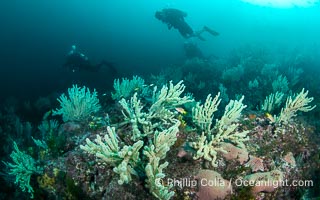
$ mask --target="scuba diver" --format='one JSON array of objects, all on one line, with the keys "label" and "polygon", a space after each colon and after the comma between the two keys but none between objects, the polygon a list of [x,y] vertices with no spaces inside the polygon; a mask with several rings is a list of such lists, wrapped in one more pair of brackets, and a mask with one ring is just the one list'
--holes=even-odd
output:
[{"label": "scuba diver", "polygon": [[205,57],[200,49],[196,44],[196,43],[188,41],[189,42],[185,42],[183,47],[184,47],[185,54],[187,58],[188,59],[197,58],[204,59]]},{"label": "scuba diver", "polygon": [[220,34],[219,33],[211,29],[206,26],[204,26],[202,30],[196,32],[186,23],[184,19],[187,15],[187,13],[179,10],[177,9],[169,8],[165,8],[167,9],[162,9],[162,11],[158,11],[155,13],[155,17],[159,20],[166,24],[167,24],[169,31],[172,27],[173,28],[177,29],[184,38],[198,37],[200,40],[205,41],[205,39],[200,35],[204,32],[207,32],[214,36],[218,36]]},{"label": "scuba diver", "polygon": [[87,56],[82,53],[78,51],[76,45],[72,45],[72,48],[70,52],[68,53],[64,67],[72,71],[73,72],[80,71],[84,71],[97,72],[104,66],[108,67],[112,74],[117,74],[117,70],[115,68],[113,63],[105,61],[104,60],[97,64],[92,64],[89,60]]},{"label": "scuba diver", "polygon": [[214,60],[219,59],[216,55],[212,54],[208,55],[205,56],[201,50],[195,42],[191,41],[186,41],[183,46],[186,58],[189,59],[197,58],[205,60]]}]

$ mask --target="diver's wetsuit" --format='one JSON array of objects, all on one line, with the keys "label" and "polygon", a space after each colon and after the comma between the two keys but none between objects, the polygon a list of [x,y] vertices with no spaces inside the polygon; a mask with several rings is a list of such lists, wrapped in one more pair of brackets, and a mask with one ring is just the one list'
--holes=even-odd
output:
[{"label": "diver's wetsuit", "polygon": [[177,9],[170,8],[168,9],[163,9],[162,11],[158,11],[155,13],[155,17],[159,20],[166,24],[170,30],[172,27],[178,30],[183,37],[186,38],[194,37],[198,37],[200,40],[205,41],[205,39],[200,35],[204,32],[207,32],[212,35],[214,36],[218,36],[220,34],[206,26],[204,26],[202,30],[195,32],[192,29],[185,21],[184,19],[187,15],[186,13]]},{"label": "diver's wetsuit", "polygon": [[167,24],[168,25],[168,29],[171,29],[172,27],[178,30],[183,37],[188,38],[194,36],[194,32],[190,26],[185,22],[184,17],[188,16],[187,15],[186,13],[177,9],[173,9],[172,8],[168,9],[164,9],[161,11],[157,11],[155,15],[157,19],[161,20],[162,22]]},{"label": "diver's wetsuit", "polygon": [[78,53],[76,53],[68,55],[65,63],[64,66],[70,70],[75,71],[97,71],[99,70],[101,66],[99,67],[96,66],[91,64],[89,60],[85,57]]},{"label": "diver's wetsuit", "polygon": [[88,58],[81,53],[72,51],[74,52],[68,54],[64,67],[74,72],[77,71],[84,71],[97,72],[104,66],[108,67],[108,68],[113,75],[117,74],[117,71],[114,66],[113,63],[102,60],[100,63],[95,65],[90,62]]}]

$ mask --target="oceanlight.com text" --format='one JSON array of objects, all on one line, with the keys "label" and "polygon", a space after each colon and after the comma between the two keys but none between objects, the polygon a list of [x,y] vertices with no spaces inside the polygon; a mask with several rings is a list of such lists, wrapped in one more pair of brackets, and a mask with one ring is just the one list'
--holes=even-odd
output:
[{"label": "oceanlight.com text", "polygon": [[156,184],[158,184],[163,185],[164,183],[167,185],[172,185],[172,186],[181,188],[186,187],[197,187],[201,186],[206,187],[206,186],[213,187],[229,187],[233,184],[238,187],[246,187],[263,186],[276,188],[279,187],[313,187],[313,184],[314,185],[312,180],[294,180],[290,181],[286,179],[282,180],[260,180],[258,181],[242,179],[230,179],[228,182],[223,179],[218,178],[214,179],[210,179],[202,178],[197,180],[189,178],[172,178],[162,179],[158,178],[157,180],[156,178]]},{"label": "oceanlight.com text", "polygon": [[[234,181],[235,185],[240,187],[241,186],[247,187],[250,186],[250,187],[259,186],[273,187],[276,188],[280,186],[281,187],[312,187],[313,185],[313,181],[311,180],[296,180],[290,181],[286,179],[284,180],[259,180],[259,181],[240,179],[235,179]],[[232,179],[231,180],[232,182]]]}]

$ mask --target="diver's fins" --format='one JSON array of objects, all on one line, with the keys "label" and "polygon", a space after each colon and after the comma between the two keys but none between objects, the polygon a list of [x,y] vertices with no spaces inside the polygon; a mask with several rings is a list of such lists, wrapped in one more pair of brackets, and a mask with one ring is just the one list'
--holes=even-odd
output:
[{"label": "diver's fins", "polygon": [[219,33],[211,29],[206,26],[205,27],[204,25],[203,30],[208,32],[209,33],[214,36],[218,36],[219,34]]}]

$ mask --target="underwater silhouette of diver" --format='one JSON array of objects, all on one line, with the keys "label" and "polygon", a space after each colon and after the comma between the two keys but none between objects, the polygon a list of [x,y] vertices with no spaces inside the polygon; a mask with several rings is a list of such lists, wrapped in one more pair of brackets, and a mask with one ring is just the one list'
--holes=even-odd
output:
[{"label": "underwater silhouette of diver", "polygon": [[79,51],[77,49],[76,45],[72,45],[72,49],[71,50],[68,54],[66,60],[65,64],[64,62],[64,67],[72,71],[73,72],[80,71],[84,71],[97,72],[104,66],[109,67],[107,68],[111,71],[109,72],[114,75],[117,74],[117,70],[115,68],[113,63],[105,61],[104,60],[97,64],[92,64],[88,58],[88,57]]},{"label": "underwater silhouette of diver", "polygon": [[197,44],[193,42],[188,41],[186,42],[185,42],[183,47],[184,47],[185,54],[188,59],[197,58],[204,59],[205,57],[200,49],[197,45]]},{"label": "underwater silhouette of diver", "polygon": [[167,24],[168,28],[169,29],[173,28],[177,29],[184,38],[198,37],[200,40],[205,41],[205,39],[200,35],[204,32],[207,32],[214,36],[218,36],[220,34],[219,33],[211,29],[206,26],[204,26],[202,30],[196,32],[186,23],[184,19],[187,15],[187,13],[177,9],[170,8],[166,8],[156,12],[155,15],[156,18],[166,24]]},{"label": "underwater silhouette of diver", "polygon": [[201,59],[206,60],[214,59],[215,60],[219,58],[213,54],[207,55],[205,56],[201,50],[195,42],[191,41],[186,41],[185,43],[184,41],[184,46],[183,46],[186,58],[189,59],[197,58]]}]

